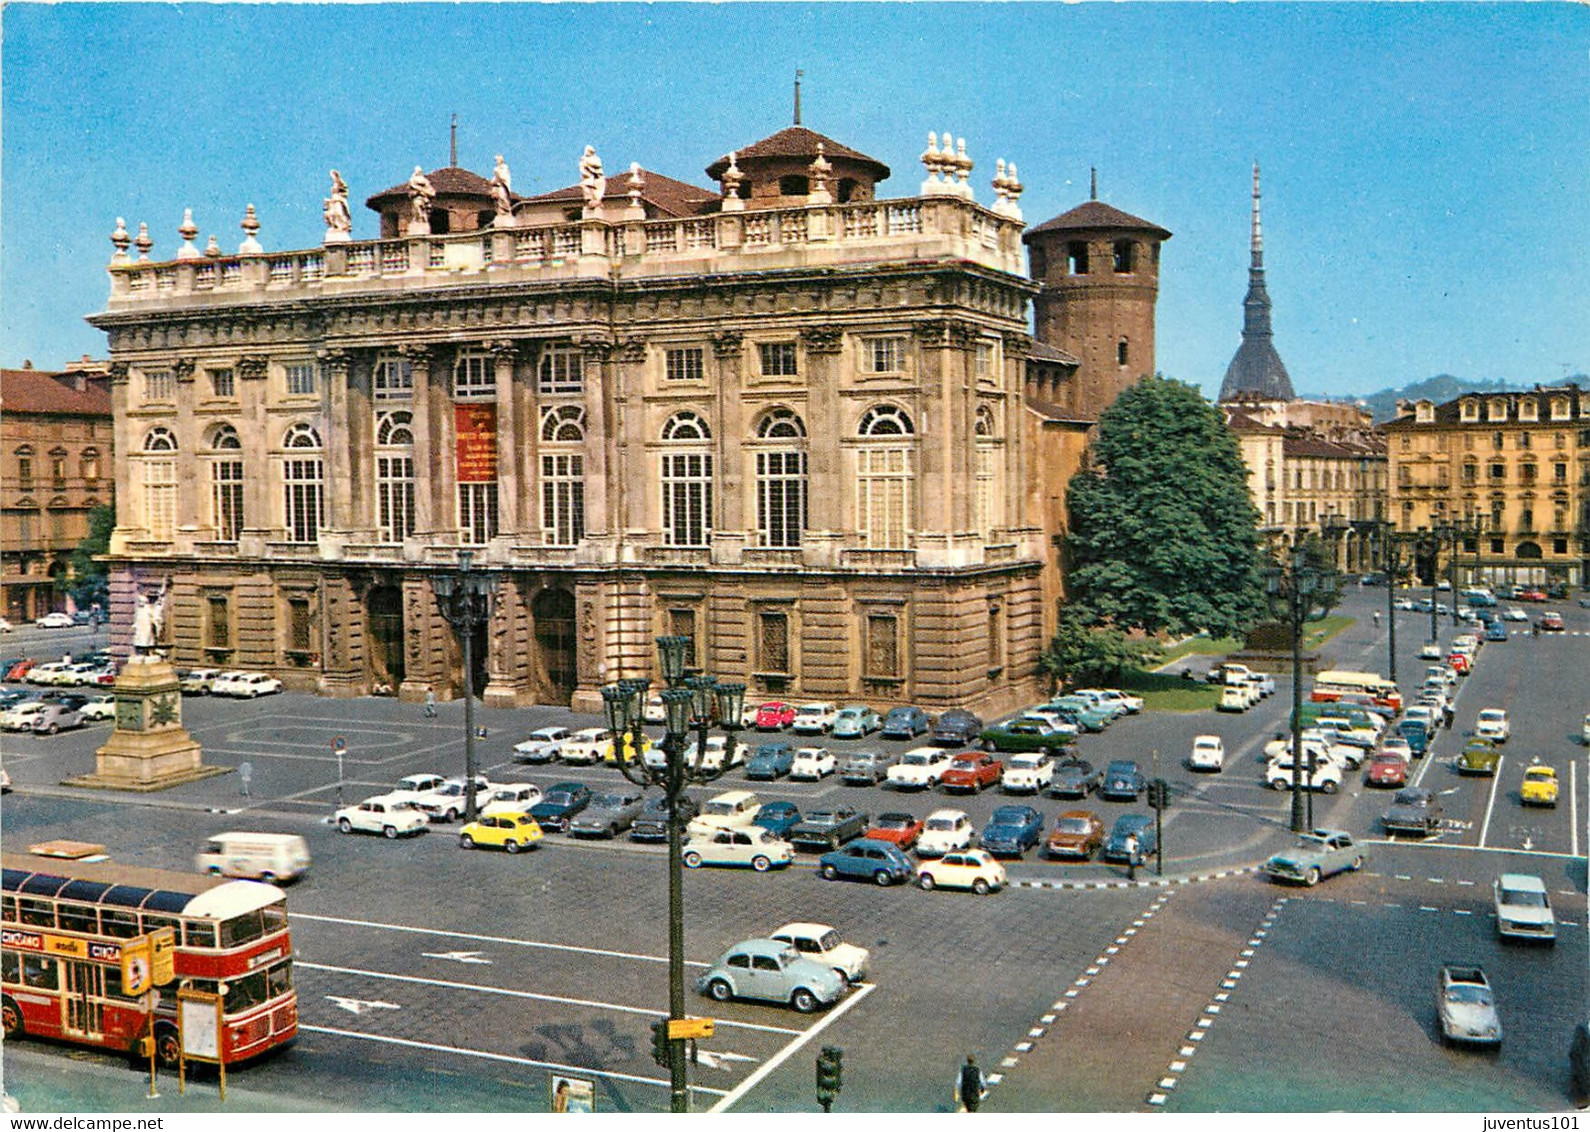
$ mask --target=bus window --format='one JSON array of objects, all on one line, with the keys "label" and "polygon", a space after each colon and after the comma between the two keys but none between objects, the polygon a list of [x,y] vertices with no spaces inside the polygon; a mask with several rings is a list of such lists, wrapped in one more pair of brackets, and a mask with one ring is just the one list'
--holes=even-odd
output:
[{"label": "bus window", "polygon": [[145,913],[142,918],[142,934],[152,934],[162,928],[171,928],[176,939],[180,940],[182,936],[182,926],[179,920],[167,917]]},{"label": "bus window", "polygon": [[264,934],[272,934],[287,929],[287,918],[285,901],[279,901],[265,907],[261,910]]},{"label": "bus window", "polygon": [[52,958],[29,956],[22,956],[22,984],[39,989],[55,990],[58,986],[58,969],[56,960]]},{"label": "bus window", "polygon": [[17,898],[11,894],[0,897],[0,920],[12,923],[18,922]]},{"label": "bus window", "polygon": [[19,918],[21,923],[32,926],[55,927],[55,905],[49,901],[21,898],[19,902]]},{"label": "bus window", "polygon": [[220,926],[221,944],[222,949],[238,946],[262,938],[264,934],[264,925],[260,912],[255,910],[224,921]]},{"label": "bus window", "polygon": [[285,961],[270,968],[266,971],[268,986],[268,996],[273,999],[282,995],[291,990],[291,963]]},{"label": "bus window", "polygon": [[14,985],[21,983],[20,964],[20,957],[16,952],[0,952],[0,982]]},{"label": "bus window", "polygon": [[185,946],[213,949],[217,948],[216,937],[216,926],[213,922],[201,921],[189,921],[184,924],[183,941]]},{"label": "bus window", "polygon": [[137,914],[136,911],[102,907],[100,911],[101,929],[104,935],[120,938],[133,938],[140,934]]},{"label": "bus window", "polygon": [[62,902],[58,907],[59,925],[62,930],[91,934],[98,934],[98,915],[95,907]]},{"label": "bus window", "polygon": [[241,1012],[266,1001],[267,991],[265,972],[255,972],[250,974],[228,980],[228,989],[224,1002],[224,1013],[229,1014]]}]

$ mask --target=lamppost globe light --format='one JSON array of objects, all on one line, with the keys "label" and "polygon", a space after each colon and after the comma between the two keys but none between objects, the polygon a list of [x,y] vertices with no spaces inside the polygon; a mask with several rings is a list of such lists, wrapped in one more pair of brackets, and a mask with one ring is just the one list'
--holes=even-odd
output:
[{"label": "lamppost globe light", "polygon": [[691,641],[689,637],[675,635],[657,638],[661,674],[666,684],[671,688],[677,685],[684,679],[686,658]]},{"label": "lamppost globe light", "polygon": [[743,712],[746,687],[745,683],[725,682],[717,684],[714,690],[718,703],[718,713],[720,724],[729,730],[737,730],[740,726]]},{"label": "lamppost globe light", "polygon": [[632,697],[629,691],[618,685],[607,685],[601,691],[609,730],[619,737],[630,727],[630,709]]},{"label": "lamppost globe light", "polygon": [[684,736],[688,731],[694,700],[694,693],[685,688],[669,687],[661,693],[666,718],[665,725],[670,736]]},{"label": "lamppost globe light", "polygon": [[685,678],[685,685],[693,694],[692,716],[698,720],[711,720],[715,697],[713,693],[718,678],[710,675],[693,675]]}]

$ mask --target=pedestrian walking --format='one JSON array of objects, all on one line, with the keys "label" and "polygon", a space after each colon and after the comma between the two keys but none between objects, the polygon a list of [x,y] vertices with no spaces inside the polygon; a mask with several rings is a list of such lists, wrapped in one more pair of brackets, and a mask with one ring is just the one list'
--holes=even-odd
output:
[{"label": "pedestrian walking", "polygon": [[1378,629],[1381,623],[1381,613],[1378,611],[1373,611],[1373,620],[1374,626]]},{"label": "pedestrian walking", "polygon": [[957,1092],[961,1111],[970,1112],[977,1112],[987,1092],[984,1074],[975,1061],[973,1055],[968,1054],[966,1061],[959,1071],[957,1083]]},{"label": "pedestrian walking", "polygon": [[435,690],[428,689],[425,697],[424,708],[424,714],[425,718],[435,718],[437,715]]},{"label": "pedestrian walking", "polygon": [[1139,842],[1136,834],[1128,834],[1124,843],[1127,862],[1129,882],[1135,882],[1135,873],[1139,863]]}]

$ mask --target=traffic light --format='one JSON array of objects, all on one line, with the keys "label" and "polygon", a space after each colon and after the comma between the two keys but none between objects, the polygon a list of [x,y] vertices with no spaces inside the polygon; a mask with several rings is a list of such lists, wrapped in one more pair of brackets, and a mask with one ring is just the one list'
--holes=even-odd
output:
[{"label": "traffic light", "polygon": [[1170,805],[1170,797],[1167,782],[1163,779],[1154,779],[1149,785],[1147,800],[1150,808],[1158,810],[1168,809]]},{"label": "traffic light", "polygon": [[653,1053],[654,1061],[661,1067],[668,1068],[672,1065],[670,1041],[668,1035],[668,1019],[657,1019],[652,1022],[653,1046]]},{"label": "traffic light", "polygon": [[816,1078],[817,1098],[825,1113],[830,1111],[831,1105],[842,1088],[842,1049],[835,1046],[823,1046],[816,1060]]}]

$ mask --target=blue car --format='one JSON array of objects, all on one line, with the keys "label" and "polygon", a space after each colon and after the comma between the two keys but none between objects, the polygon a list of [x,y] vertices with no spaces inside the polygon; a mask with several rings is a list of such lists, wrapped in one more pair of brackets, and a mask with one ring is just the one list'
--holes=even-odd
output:
[{"label": "blue car", "polygon": [[790,773],[793,764],[794,750],[791,744],[784,742],[773,742],[759,745],[746,763],[745,776],[749,780],[770,781]]},{"label": "blue car", "polygon": [[1034,807],[1023,805],[1009,805],[996,808],[980,836],[980,846],[989,853],[998,856],[1021,856],[1029,849],[1036,846],[1043,833],[1043,817]]},{"label": "blue car", "polygon": [[884,718],[882,729],[882,733],[885,738],[898,739],[907,739],[914,738],[930,730],[932,724],[925,712],[915,706],[900,706],[890,710]]},{"label": "blue car", "polygon": [[765,829],[775,837],[786,838],[790,830],[803,819],[800,811],[794,803],[783,801],[777,801],[763,804],[751,824]]},{"label": "blue car", "polygon": [[1153,817],[1141,814],[1125,814],[1117,819],[1103,847],[1102,855],[1105,860],[1125,862],[1127,858],[1126,841],[1128,835],[1135,834],[1138,842],[1139,861],[1143,861],[1157,850],[1157,838]]},{"label": "blue car", "polygon": [[861,838],[824,854],[818,859],[818,872],[824,879],[835,880],[843,878],[870,880],[880,886],[909,882],[913,874],[912,862],[898,846],[881,840]]},{"label": "blue car", "polygon": [[1145,788],[1146,783],[1137,762],[1128,760],[1114,760],[1108,764],[1099,788],[1100,796],[1111,799],[1127,799],[1135,802]]},{"label": "blue car", "polygon": [[1504,622],[1498,620],[1488,623],[1484,636],[1487,641],[1495,641],[1506,642],[1508,638],[1508,631]]}]

